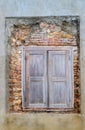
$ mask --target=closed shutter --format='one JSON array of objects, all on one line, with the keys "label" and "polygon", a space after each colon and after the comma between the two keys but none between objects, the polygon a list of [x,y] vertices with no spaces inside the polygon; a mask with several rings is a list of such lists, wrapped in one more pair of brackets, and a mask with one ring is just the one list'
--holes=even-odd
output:
[{"label": "closed shutter", "polygon": [[46,69],[47,65],[47,56],[46,51],[38,51],[32,50],[34,51],[30,50],[32,51],[26,51],[25,58],[26,56],[25,61],[25,76],[26,74],[25,80],[25,84],[23,92],[24,93],[23,97],[24,95],[24,107],[28,108],[32,107],[30,108],[35,107],[46,107],[47,105],[47,94],[46,96],[47,92],[47,67]]},{"label": "closed shutter", "polygon": [[61,50],[57,51],[49,51],[48,64],[48,68],[49,90],[49,107],[52,108],[72,108],[73,106],[73,92],[72,77],[72,54],[71,50],[62,51],[64,50]]}]

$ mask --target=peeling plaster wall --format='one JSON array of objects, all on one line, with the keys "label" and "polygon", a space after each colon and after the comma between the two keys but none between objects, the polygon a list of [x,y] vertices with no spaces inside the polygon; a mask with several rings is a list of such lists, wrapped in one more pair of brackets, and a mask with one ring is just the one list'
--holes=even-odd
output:
[{"label": "peeling plaster wall", "polygon": [[[85,6],[85,1],[83,0],[75,0],[75,2],[72,0],[60,0],[62,1],[54,0],[55,1],[49,0],[48,1],[46,0],[42,1],[38,0],[24,0],[26,1],[20,0],[7,0],[1,0],[0,3],[0,93],[0,129],[3,130],[19,130],[17,129],[24,130],[49,130],[54,130],[58,129],[63,130],[85,130]],[[73,15],[79,15],[80,17],[80,49],[81,73],[81,114],[54,114],[48,113],[38,114],[32,113],[34,114],[11,114],[7,113],[6,108],[6,101],[7,97],[6,92],[7,94],[6,88],[8,87],[7,83],[6,70],[6,59],[7,49],[6,51],[7,46],[5,36],[5,17],[19,17],[40,16],[54,16]]]},{"label": "peeling plaster wall", "polygon": [[[80,33],[79,29],[80,25],[79,21],[79,17],[73,16],[59,16],[54,17],[50,16],[52,17],[42,17],[22,18],[6,18],[6,35],[8,47],[7,51],[11,53],[8,54],[7,61],[7,67],[9,72],[7,73],[8,77],[8,87],[9,85],[7,96],[9,92],[8,103],[8,107],[9,105],[8,111],[13,112],[13,111],[18,112],[23,112],[22,105],[22,88],[21,86],[22,82],[21,73],[22,67],[21,63],[22,55],[20,51],[20,48],[23,46],[53,46],[57,48],[58,46],[62,46],[66,48],[66,46],[71,47],[72,47],[74,51],[73,51],[74,63],[73,61],[74,79],[74,110],[69,111],[79,113],[80,111],[80,39],[79,37]],[[10,47],[10,51],[9,49]]]}]

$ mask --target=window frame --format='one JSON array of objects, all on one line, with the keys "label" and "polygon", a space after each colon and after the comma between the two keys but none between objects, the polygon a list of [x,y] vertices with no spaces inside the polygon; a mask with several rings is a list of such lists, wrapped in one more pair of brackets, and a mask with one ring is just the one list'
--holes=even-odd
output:
[{"label": "window frame", "polygon": [[21,66],[22,80],[22,106],[23,110],[29,109],[30,110],[29,108],[24,107],[24,98],[23,91],[25,83],[25,77],[26,79],[25,74],[25,70],[24,72],[25,68],[25,51],[39,51],[37,50],[41,51],[45,50],[43,51],[71,51],[72,57],[72,64],[71,71],[71,75],[72,79],[71,77],[72,81],[71,79],[72,89],[72,99],[73,107],[68,109],[69,108],[64,109],[66,108],[62,109],[64,108],[58,108],[60,109],[54,108],[55,109],[51,108],[53,109],[47,108],[47,107],[43,109],[41,108],[42,109],[38,108],[40,109],[36,108],[35,110],[41,111],[39,110],[43,111],[41,110],[48,111],[69,111],[74,109],[74,77],[73,62],[73,55],[74,47],[70,46],[22,46],[23,47],[20,47],[21,52],[22,50],[22,63],[21,64],[22,68]]}]

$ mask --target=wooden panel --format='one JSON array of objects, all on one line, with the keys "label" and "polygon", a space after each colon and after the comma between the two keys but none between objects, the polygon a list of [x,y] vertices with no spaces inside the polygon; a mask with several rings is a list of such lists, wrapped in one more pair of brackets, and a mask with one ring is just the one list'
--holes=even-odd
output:
[{"label": "wooden panel", "polygon": [[49,81],[49,107],[54,108],[54,107],[57,108],[71,108],[73,107],[72,103],[73,99],[73,93],[72,78],[72,60],[71,51],[49,51],[49,67],[48,71]]},{"label": "wooden panel", "polygon": [[[28,51],[32,50],[30,51],[37,51],[35,50],[39,51],[38,50],[44,51],[42,50],[47,51],[51,51],[49,50],[54,51],[63,50],[61,51],[66,50],[71,50],[75,47],[71,46],[55,46],[57,47],[53,46],[23,46],[19,48],[22,49],[23,49],[27,51],[30,50]],[[76,50],[76,47],[75,48]]]},{"label": "wooden panel", "polygon": [[26,73],[25,71],[26,75],[26,94],[27,92],[26,97],[26,103],[25,107],[29,108],[32,107],[30,108],[35,107],[46,107],[47,105],[47,96],[46,98],[47,94],[46,96],[47,92],[47,67],[46,69],[47,65],[47,55],[46,51],[26,51]]},{"label": "wooden panel", "polygon": [[31,81],[30,86],[31,86],[29,96],[29,102],[33,104],[42,103],[43,103],[43,83],[39,81]]},{"label": "wooden panel", "polygon": [[62,104],[60,103],[65,104],[66,96],[65,91],[66,93],[66,83],[64,82],[54,82],[53,87],[53,94],[54,92],[53,96],[53,100],[55,101],[52,101],[56,104],[57,103],[58,104]]},{"label": "wooden panel", "polygon": [[25,52],[22,48],[22,106],[23,108],[27,105],[24,104],[26,104],[25,99]]},{"label": "wooden panel", "polygon": [[42,55],[40,54],[31,54],[30,57],[30,76],[43,76],[44,74],[43,67],[44,69],[44,57],[42,53]]},{"label": "wooden panel", "polygon": [[[22,104],[22,108],[47,107],[48,104],[50,108],[72,108],[73,106],[74,99],[73,82],[73,77],[72,75],[73,71],[73,67],[72,48],[66,47],[56,47],[58,48],[50,47],[30,47],[26,48],[25,46],[25,51],[23,47],[22,69],[22,80],[23,78],[22,84],[23,88],[22,95],[23,93]],[[47,58],[47,53],[48,55],[48,61]],[[52,48],[52,52],[51,50]],[[48,54],[47,52],[48,50]],[[48,92],[47,90],[48,88]]]},{"label": "wooden panel", "polygon": [[53,71],[51,72],[53,72],[53,76],[61,77],[65,77],[66,73],[65,73],[66,59],[65,54],[61,54],[57,53],[57,56],[55,53],[53,56],[53,68],[52,66]]}]

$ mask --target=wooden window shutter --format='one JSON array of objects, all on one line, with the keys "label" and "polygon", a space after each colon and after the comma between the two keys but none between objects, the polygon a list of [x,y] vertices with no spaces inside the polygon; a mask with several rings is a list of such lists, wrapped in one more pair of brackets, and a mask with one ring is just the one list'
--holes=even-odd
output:
[{"label": "wooden window shutter", "polygon": [[49,51],[49,58],[48,60],[49,64],[48,68],[49,84],[49,107],[52,108],[72,108],[73,106],[73,94],[74,96],[73,88],[72,79],[73,81],[72,76],[72,70],[73,72],[72,67],[73,64],[72,59],[72,51],[70,50],[61,50],[57,51]]},{"label": "wooden window shutter", "polygon": [[39,51],[33,50],[34,51],[30,50],[28,51],[26,51],[25,54],[25,65],[24,63],[25,69],[24,67],[25,71],[25,85],[23,91],[24,95],[23,96],[24,101],[23,101],[24,103],[23,104],[25,108],[29,108],[32,107],[30,108],[34,107],[33,108],[37,107],[35,108],[39,107],[37,108],[46,107],[47,105],[47,67],[46,69],[47,65],[47,56],[46,51],[41,51],[37,50]]}]

